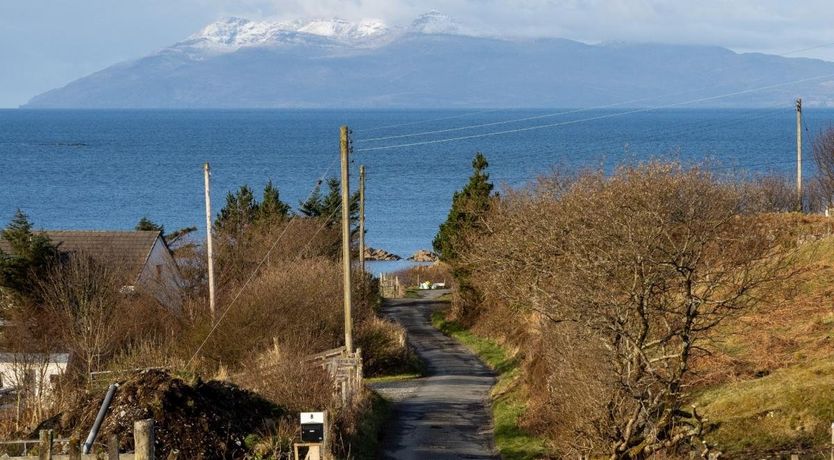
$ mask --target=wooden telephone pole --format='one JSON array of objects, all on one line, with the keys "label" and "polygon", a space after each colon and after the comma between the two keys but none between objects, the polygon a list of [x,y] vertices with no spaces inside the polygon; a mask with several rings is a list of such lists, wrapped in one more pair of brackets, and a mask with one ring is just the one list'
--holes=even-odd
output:
[{"label": "wooden telephone pole", "polygon": [[364,165],[360,165],[359,174],[359,251],[360,271],[362,274],[364,281],[365,265],[365,188],[365,169]]},{"label": "wooden telephone pole", "polygon": [[347,126],[340,126],[341,188],[341,208],[342,242],[343,276],[345,346],[347,353],[353,353],[352,335],[351,290],[352,286],[351,281],[350,223],[350,206],[349,169],[349,155],[350,145],[349,130]]},{"label": "wooden telephone pole", "polygon": [[802,99],[798,98],[796,101],[796,129],[797,135],[796,139],[797,157],[797,167],[796,171],[797,183],[797,208],[799,212],[803,211],[802,175]]},{"label": "wooden telephone pole", "polygon": [[204,165],[205,201],[206,212],[207,250],[208,279],[209,287],[209,302],[210,314],[213,322],[216,317],[215,294],[213,255],[211,211],[210,190],[210,167],[208,161]]}]

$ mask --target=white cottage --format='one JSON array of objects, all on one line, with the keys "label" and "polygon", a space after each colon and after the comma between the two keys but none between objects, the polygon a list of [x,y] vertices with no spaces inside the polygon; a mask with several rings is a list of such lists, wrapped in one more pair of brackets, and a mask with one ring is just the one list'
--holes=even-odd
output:
[{"label": "white cottage", "polygon": [[0,393],[13,392],[22,392],[36,397],[48,395],[54,386],[57,379],[65,374],[69,360],[69,354],[63,353],[0,353]]}]

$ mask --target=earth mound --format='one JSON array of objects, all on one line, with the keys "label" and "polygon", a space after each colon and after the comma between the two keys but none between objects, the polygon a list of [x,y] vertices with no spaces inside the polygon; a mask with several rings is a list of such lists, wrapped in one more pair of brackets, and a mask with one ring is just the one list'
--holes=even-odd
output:
[{"label": "earth mound", "polygon": [[[203,382],[199,380],[191,385],[160,370],[146,370],[134,374],[118,387],[96,440],[105,443],[113,433],[118,436],[122,451],[133,449],[133,426],[135,421],[150,418],[155,420],[155,449],[158,458],[167,458],[173,451],[179,459],[243,458],[248,450],[244,440],[251,434],[261,435],[272,427],[284,412],[281,408],[251,392],[229,383],[216,381]],[[72,436],[85,440],[107,391],[103,391],[85,396],[70,410],[42,423],[39,429],[51,428],[63,436]]]}]

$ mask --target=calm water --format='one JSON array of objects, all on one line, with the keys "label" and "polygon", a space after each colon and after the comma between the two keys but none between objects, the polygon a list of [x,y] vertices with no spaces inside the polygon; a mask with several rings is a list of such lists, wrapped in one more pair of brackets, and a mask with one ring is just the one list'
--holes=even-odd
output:
[{"label": "calm water", "polygon": [[[213,170],[213,202],[218,209],[226,193],[244,183],[260,190],[269,178],[279,186],[283,199],[295,205],[307,196],[320,175],[338,175],[338,126],[349,123],[354,132],[353,174],[361,163],[367,168],[367,243],[405,256],[429,246],[439,224],[445,217],[453,191],[467,180],[474,151],[481,150],[487,155],[493,180],[498,184],[517,186],[554,167],[610,166],[619,162],[651,157],[676,158],[685,162],[711,159],[722,172],[792,171],[795,166],[795,121],[791,103],[784,108],[753,110],[662,110],[639,112],[585,111],[549,116],[564,110],[514,111],[259,111],[0,111],[0,221],[8,222],[17,207],[27,212],[38,227],[54,229],[130,229],[144,215],[170,229],[204,225],[202,163],[209,160]],[[805,115],[807,125],[805,174],[813,174],[810,137],[834,120],[834,110],[807,109]],[[367,151],[361,149],[472,136],[548,124],[558,126],[454,141]],[[406,137],[393,137],[439,130],[445,131]]]}]

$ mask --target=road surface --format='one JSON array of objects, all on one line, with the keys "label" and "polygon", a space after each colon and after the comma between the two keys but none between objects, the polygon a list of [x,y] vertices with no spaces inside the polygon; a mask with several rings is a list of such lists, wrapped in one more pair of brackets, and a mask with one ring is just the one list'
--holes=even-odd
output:
[{"label": "road surface", "polygon": [[409,342],[426,364],[426,377],[406,381],[375,384],[374,388],[392,403],[392,419],[386,428],[382,444],[382,458],[399,459],[499,459],[494,449],[491,415],[489,400],[490,390],[495,381],[492,372],[464,347],[430,326],[430,313],[443,305],[430,300],[440,294],[434,291],[425,299],[394,299],[386,301],[383,311],[387,317],[402,324],[407,329]]}]

